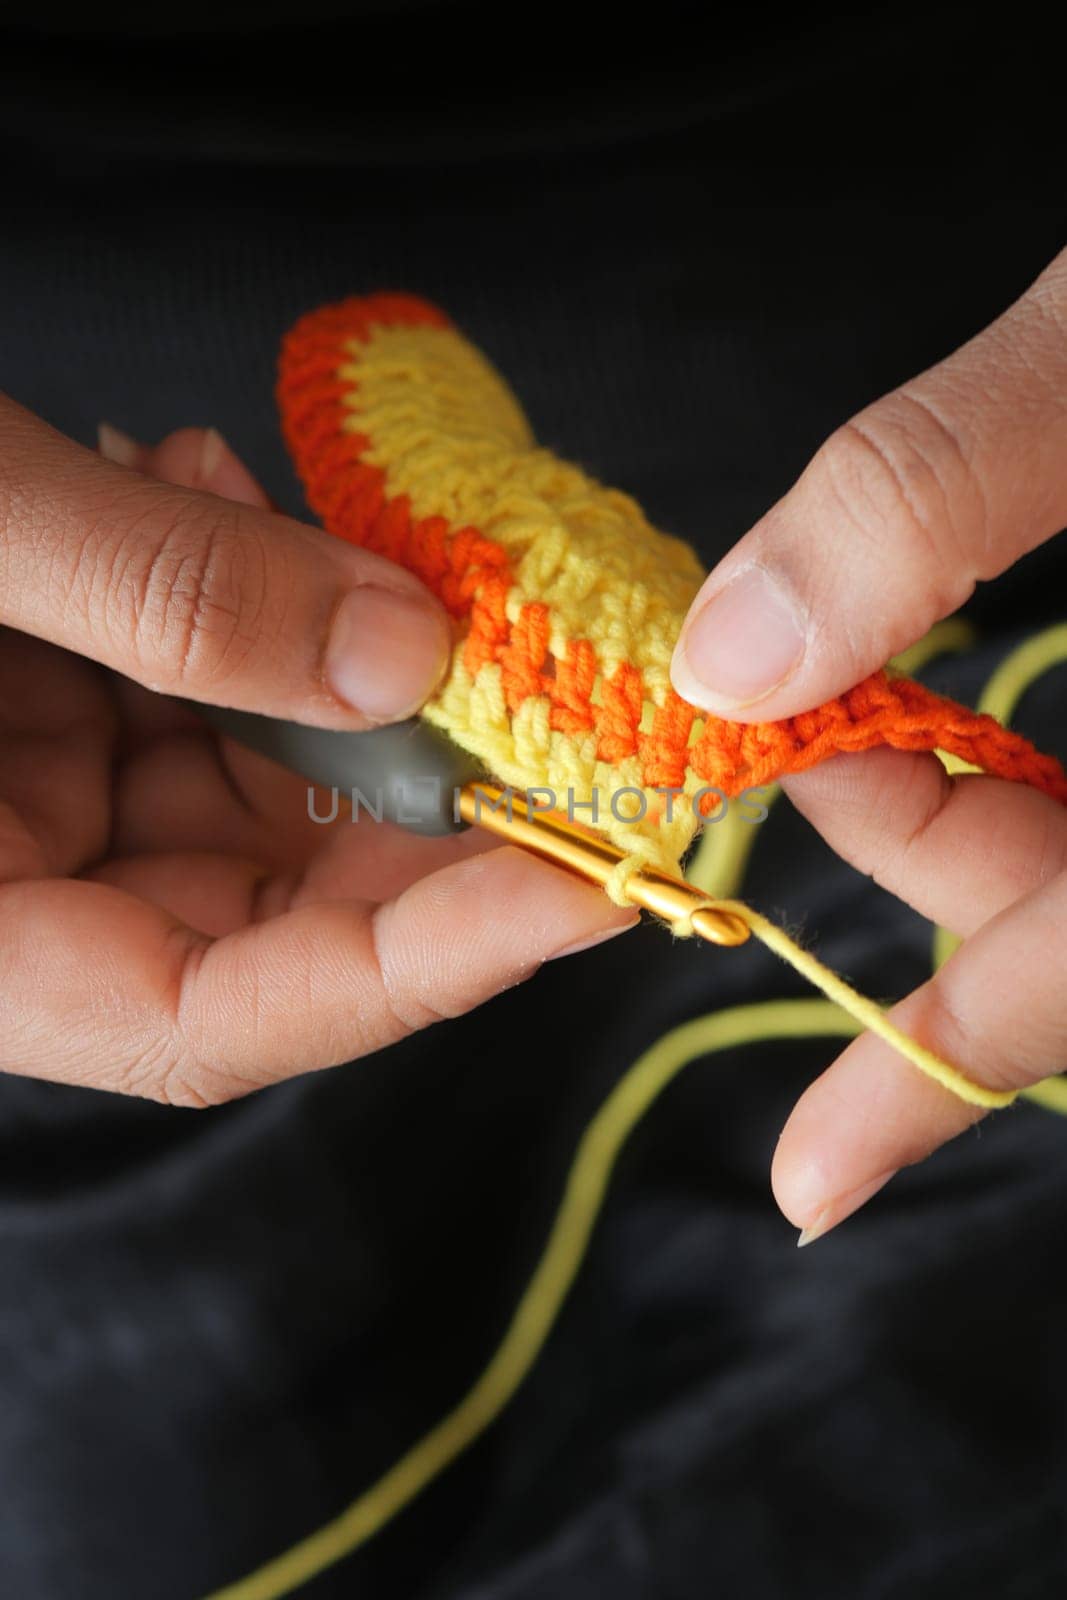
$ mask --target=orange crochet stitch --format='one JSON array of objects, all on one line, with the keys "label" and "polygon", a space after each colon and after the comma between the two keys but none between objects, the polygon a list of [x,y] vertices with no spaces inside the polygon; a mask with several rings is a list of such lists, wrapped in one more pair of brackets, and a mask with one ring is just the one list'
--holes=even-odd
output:
[{"label": "orange crochet stitch", "polygon": [[[329,531],[409,567],[439,596],[456,621],[457,645],[452,677],[427,713],[483,758],[505,782],[529,785],[605,770],[653,800],[653,819],[662,821],[662,789],[686,790],[706,811],[718,802],[698,795],[702,785],[733,794],[807,768],[835,754],[884,744],[907,750],[942,749],[993,775],[1029,784],[1067,803],[1067,779],[1060,764],[990,718],[938,696],[914,681],[883,670],[809,713],[774,722],[741,725],[697,712],[672,690],[668,676],[670,650],[703,573],[688,547],[651,529],[632,500],[598,485],[536,445],[515,400],[491,367],[436,308],[407,294],[380,294],[347,300],[304,316],[283,342],[278,396],[286,439],[312,507]],[[667,856],[678,857],[685,842],[673,837]]]}]

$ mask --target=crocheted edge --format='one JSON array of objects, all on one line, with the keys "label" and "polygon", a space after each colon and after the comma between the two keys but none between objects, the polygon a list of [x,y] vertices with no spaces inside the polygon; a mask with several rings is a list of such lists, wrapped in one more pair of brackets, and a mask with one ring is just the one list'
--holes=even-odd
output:
[{"label": "crocheted edge", "polygon": [[[531,601],[509,622],[505,600],[515,581],[504,549],[474,527],[453,528],[443,516],[415,519],[405,496],[388,496],[385,469],[362,460],[372,441],[350,428],[352,381],[341,376],[352,340],[366,344],[375,329],[397,326],[453,328],[444,312],[413,295],[381,293],[324,307],[302,317],[283,341],[277,395],[284,435],[311,507],[329,532],[399,562],[421,578],[465,629],[461,660],[473,679],[486,663],[498,663],[509,710],[514,715],[532,695],[549,698],[552,729],[567,733],[596,732],[598,758],[612,765],[637,757],[645,787],[685,788],[689,775],[730,795],[814,766],[834,754],[886,745],[919,752],[941,748],[991,775],[1029,784],[1067,804],[1067,777],[1059,763],[989,717],[937,696],[920,684],[880,670],[841,696],[797,717],[767,723],[739,724],[699,713],[670,689],[655,711],[650,731],[639,727],[647,698],[641,669],[624,662],[600,681],[598,704],[591,697],[600,667],[591,642],[575,638],[547,673],[548,607]],[[690,744],[694,725],[702,717],[703,726]]]}]

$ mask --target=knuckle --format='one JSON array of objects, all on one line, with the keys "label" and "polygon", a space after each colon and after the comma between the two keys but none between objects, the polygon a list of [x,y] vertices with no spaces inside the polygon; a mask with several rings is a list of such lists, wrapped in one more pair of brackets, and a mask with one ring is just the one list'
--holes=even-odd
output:
[{"label": "knuckle", "polygon": [[374,979],[379,990],[381,1009],[390,1032],[396,1037],[403,1037],[447,1019],[456,1014],[436,1007],[427,996],[433,992],[432,979],[424,983],[420,976],[422,965],[416,960],[394,960],[389,953],[391,943],[390,930],[393,908],[387,902],[375,911],[370,924],[369,956],[373,966]]},{"label": "knuckle", "polygon": [[204,1110],[224,1104],[246,1092],[221,1081],[214,1072],[207,1070],[199,1063],[178,1060],[172,1064],[161,1080],[156,1098],[163,1104],[176,1109]]},{"label": "knuckle", "polygon": [[161,1032],[126,1055],[117,1068],[115,1088],[125,1096],[146,1099],[169,1105],[173,1103],[167,1088],[175,1072],[180,1051],[175,1041],[168,1033]]},{"label": "knuckle", "polygon": [[1035,313],[1040,322],[1045,323],[1044,331],[1050,332],[1061,341],[1067,340],[1067,248],[1056,257],[1039,277],[1019,303],[1021,308]]},{"label": "knuckle", "polygon": [[217,1041],[190,1017],[187,997],[201,970],[212,942],[205,937],[189,937],[187,929],[174,928],[163,958],[165,1004],[163,1016],[154,1037],[143,1047],[137,1058],[126,1064],[124,1090],[174,1108],[200,1110],[228,1103],[261,1086],[263,1080],[243,1077],[226,1061]]},{"label": "knuckle", "polygon": [[18,454],[15,450],[0,449],[0,556],[8,544],[19,514],[21,494],[18,473]]},{"label": "knuckle", "polygon": [[108,590],[131,625],[133,651],[144,681],[149,687],[170,690],[204,691],[220,687],[237,673],[255,650],[267,597],[268,561],[264,543],[253,522],[239,508],[178,502],[171,517],[153,528],[153,536],[141,546],[136,525],[125,536],[112,559]]},{"label": "knuckle", "polygon": [[122,1094],[154,1101],[171,1108],[201,1110],[227,1103],[258,1086],[239,1082],[189,1052],[180,1040],[165,1039],[146,1047],[124,1063],[117,1087]]},{"label": "knuckle", "polygon": [[904,540],[934,586],[945,591],[945,599],[957,605],[977,575],[988,521],[981,483],[972,464],[966,438],[917,389],[903,390],[847,422],[832,435],[820,452],[822,469],[834,497],[851,524],[872,540]]},{"label": "knuckle", "polygon": [[1009,1092],[1019,1089],[1025,1080],[1012,1071],[1011,1063],[985,1044],[973,1023],[956,1004],[956,998],[947,984],[940,986],[937,997],[937,1010],[933,1022],[935,1046],[948,1061],[964,1064],[964,1069],[985,1087],[997,1092]]}]

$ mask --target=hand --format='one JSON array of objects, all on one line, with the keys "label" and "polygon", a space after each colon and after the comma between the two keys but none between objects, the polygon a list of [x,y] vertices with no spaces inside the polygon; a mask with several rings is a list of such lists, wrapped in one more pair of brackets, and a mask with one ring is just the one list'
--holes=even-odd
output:
[{"label": "hand", "polygon": [[199,1107],[292,1075],[368,1053],[442,1017],[457,1015],[531,973],[545,960],[632,924],[597,891],[514,849],[489,847],[477,834],[421,840],[387,824],[310,821],[305,782],[207,730],[191,712],[151,690],[352,730],[406,716],[432,691],[446,665],[450,636],[444,612],[417,580],[393,565],[268,510],[264,494],[216,433],[184,429],[151,451],[102,429],[109,461],[81,449],[11,403],[0,400],[0,836],[0,1065],[8,1070]]},{"label": "hand", "polygon": [[[671,668],[675,688],[690,701],[735,720],[773,720],[810,709],[860,680],[965,602],[978,581],[992,578],[1067,524],[1067,251],[1004,316],[955,355],[860,413],[823,446],[793,489],[736,546],[707,580],[688,617]],[[967,941],[930,981],[894,1009],[894,1020],[976,1080],[998,1089],[1023,1087],[1067,1067],[1067,1002],[1063,990],[1062,952],[1067,920],[1067,811],[1039,793],[980,776],[948,777],[935,756],[881,750],[833,760],[783,784],[791,799],[847,861]],[[814,1239],[858,1208],[902,1166],[920,1160],[976,1119],[976,1112],[915,1071],[872,1035],[852,1044],[801,1098],[782,1135],[773,1168],[774,1191],[785,1214]]]}]

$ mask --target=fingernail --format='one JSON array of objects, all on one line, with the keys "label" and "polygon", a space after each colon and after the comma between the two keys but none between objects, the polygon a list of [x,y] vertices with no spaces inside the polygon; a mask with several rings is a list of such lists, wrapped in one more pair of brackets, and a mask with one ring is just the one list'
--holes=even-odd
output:
[{"label": "fingernail", "polygon": [[711,597],[684,629],[675,652],[671,673],[675,689],[685,700],[707,709],[723,712],[744,708],[762,699],[788,679],[802,658],[806,636],[803,620],[793,599],[765,569],[754,565],[745,569]]},{"label": "fingernail", "polygon": [[574,942],[553,953],[548,959],[553,960],[576,954],[594,947],[614,937],[618,934],[636,925],[641,920],[638,913],[623,922],[603,930],[593,935]]},{"label": "fingernail", "polygon": [[202,438],[196,476],[198,482],[206,486],[210,483],[220,464],[227,447],[221,434],[215,428],[207,428]]},{"label": "fingernail", "polygon": [[110,462],[127,467],[135,467],[140,456],[140,446],[133,438],[106,422],[101,421],[98,425],[97,433],[99,454]]},{"label": "fingernail", "polygon": [[428,601],[392,590],[369,586],[351,591],[340,604],[334,620],[323,665],[327,682],[338,697],[373,720],[396,720],[413,713],[437,687],[451,655],[451,637],[443,614]]},{"label": "fingernail", "polygon": [[819,1238],[827,1230],[827,1223],[823,1220],[829,1212],[820,1212],[813,1223],[808,1227],[801,1230],[796,1241],[798,1249],[805,1247]]},{"label": "fingernail", "polygon": [[203,432],[196,468],[193,477],[193,486],[210,491],[224,498],[255,506],[269,505],[268,499],[255,479],[217,429],[209,428]]},{"label": "fingernail", "polygon": [[821,1209],[807,1226],[800,1231],[797,1241],[797,1248],[803,1248],[820,1238],[856,1212],[868,1200],[889,1182],[899,1169],[893,1169],[878,1176],[867,1184],[836,1198]]}]

